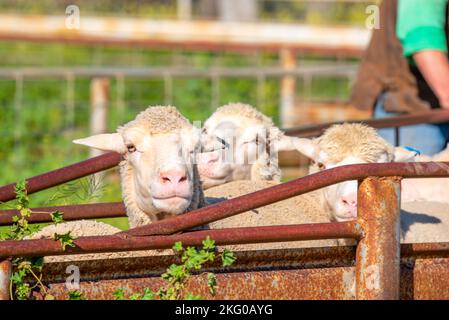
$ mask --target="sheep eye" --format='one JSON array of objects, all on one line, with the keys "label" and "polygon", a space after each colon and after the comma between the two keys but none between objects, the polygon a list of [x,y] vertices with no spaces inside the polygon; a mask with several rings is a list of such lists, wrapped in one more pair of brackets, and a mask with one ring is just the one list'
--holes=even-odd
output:
[{"label": "sheep eye", "polygon": [[323,163],[319,162],[317,164],[319,169],[322,170],[326,169],[326,167]]},{"label": "sheep eye", "polygon": [[136,151],[136,147],[133,145],[127,145],[127,149],[129,153],[132,153]]},{"label": "sheep eye", "polygon": [[223,148],[228,148],[229,146],[229,145],[224,139],[217,137],[215,138],[222,144]]}]

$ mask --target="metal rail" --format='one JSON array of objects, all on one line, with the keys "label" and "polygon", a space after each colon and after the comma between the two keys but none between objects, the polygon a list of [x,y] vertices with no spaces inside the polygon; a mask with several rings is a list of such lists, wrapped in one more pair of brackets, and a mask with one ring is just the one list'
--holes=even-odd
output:
[{"label": "metal rail", "polygon": [[286,48],[300,52],[314,53],[334,56],[340,54],[359,57],[362,53],[369,40],[370,31],[365,28],[355,27],[333,27],[298,25],[275,23],[253,23],[206,21],[182,21],[137,19],[109,17],[95,17],[83,16],[81,29],[72,32],[66,28],[65,15],[55,16],[23,16],[11,14],[2,14],[0,18],[0,40],[13,40],[47,42],[64,42],[99,45],[154,47],[211,50],[228,50],[235,51],[256,50],[273,51],[278,52],[280,48]]},{"label": "metal rail", "polygon": [[[33,214],[26,219],[30,223],[39,223],[52,222],[50,213],[57,211],[60,211],[64,213],[64,220],[68,221],[84,219],[97,219],[101,218],[124,217],[126,216],[126,210],[123,202],[114,202],[110,203],[100,203],[90,204],[72,205],[58,206],[35,208],[31,208]],[[13,217],[19,215],[19,211],[14,209],[9,210],[0,210],[0,226],[9,225],[13,224]]]},{"label": "metal rail", "polygon": [[254,78],[255,76],[270,77],[297,76],[317,76],[321,75],[347,77],[355,75],[357,68],[357,64],[351,63],[334,64],[306,65],[290,69],[286,69],[278,66],[270,67],[213,67],[205,69],[195,68],[163,67],[154,67],[126,68],[110,66],[106,67],[78,67],[64,68],[60,67],[48,68],[31,67],[25,68],[0,68],[0,78],[15,79],[19,77],[26,78],[59,77],[67,78],[67,76],[78,77],[114,77],[121,76],[129,78],[161,78],[161,76],[172,77],[201,77],[210,78],[211,76],[222,77],[247,77]]},{"label": "metal rail", "polygon": [[449,177],[449,162],[430,162],[428,163],[385,163],[365,164],[347,165],[334,168],[315,173],[307,176],[241,196],[216,204],[195,210],[186,215],[168,218],[154,223],[122,232],[122,234],[137,236],[171,234],[186,229],[191,228],[235,215],[246,211],[264,206],[296,196],[342,182],[350,180],[359,180],[374,176],[385,177],[419,178],[438,177]]},{"label": "metal rail", "polygon": [[[438,163],[430,163],[401,163],[348,165],[323,171],[285,183],[248,194],[223,202],[195,210],[187,214],[165,219],[154,223],[122,232],[110,238],[105,238],[101,241],[94,241],[84,251],[82,246],[76,253],[98,252],[111,249],[106,240],[117,241],[121,244],[130,244],[137,242],[137,247],[133,250],[142,249],[141,245],[145,244],[157,249],[157,245],[134,239],[146,237],[143,236],[167,235],[222,219],[253,209],[328,186],[348,180],[358,180],[373,176],[414,178],[437,177],[449,177],[449,163],[444,162]],[[8,241],[0,245],[0,256],[15,255],[22,251],[14,251],[22,241]],[[265,232],[261,232],[259,239],[264,239]],[[351,236],[356,238],[359,234],[354,231]],[[37,240],[32,244],[47,240]],[[201,233],[190,233],[204,235],[205,231]],[[333,236],[332,231],[327,236]],[[313,231],[309,235],[313,238]],[[278,236],[283,236],[281,231]]]},{"label": "metal rail", "polygon": [[309,240],[349,238],[357,238],[358,234],[354,222],[339,223],[307,224],[293,225],[216,229],[183,233],[174,235],[142,237],[131,237],[120,234],[105,236],[82,237],[74,240],[75,247],[68,247],[64,251],[59,242],[49,239],[28,240],[12,241],[14,240],[0,241],[0,258],[15,256],[41,256],[109,252],[155,249],[167,249],[172,247],[175,242],[180,241],[186,246],[199,246],[207,236],[211,237],[218,245],[258,243]]},{"label": "metal rail", "polygon": [[[27,179],[27,192],[30,194],[52,187],[80,178],[114,167],[120,162],[121,156],[116,153],[106,153],[106,154],[77,163]],[[14,191],[15,183],[10,184],[2,187],[0,187],[0,202],[6,202],[15,198],[15,193]]]},{"label": "metal rail", "polygon": [[327,128],[335,124],[348,123],[363,123],[378,129],[383,128],[395,128],[412,125],[427,123],[440,123],[449,122],[449,110],[441,109],[440,110],[430,111],[403,115],[379,119],[370,119],[354,121],[331,122],[317,125],[293,127],[284,129],[284,131],[287,135],[305,137],[313,137],[321,135]]}]

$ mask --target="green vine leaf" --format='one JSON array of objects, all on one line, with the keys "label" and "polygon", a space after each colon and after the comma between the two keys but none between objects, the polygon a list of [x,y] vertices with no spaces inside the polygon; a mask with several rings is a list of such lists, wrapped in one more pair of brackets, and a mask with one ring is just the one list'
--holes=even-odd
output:
[{"label": "green vine leaf", "polygon": [[82,294],[80,291],[76,290],[71,290],[67,292],[68,298],[70,300],[86,300],[86,299]]},{"label": "green vine leaf", "polygon": [[57,240],[59,240],[64,251],[65,251],[67,246],[74,247],[75,247],[75,245],[72,241],[76,239],[75,238],[71,236],[71,232],[70,231],[64,234],[59,234],[55,233],[54,235],[54,239]]},{"label": "green vine leaf", "polygon": [[222,258],[222,263],[223,267],[227,267],[233,264],[236,260],[236,258],[233,252],[229,251],[228,249],[224,249],[224,250],[221,256]]},{"label": "green vine leaf", "polygon": [[50,216],[51,214],[51,218],[53,222],[53,223],[57,224],[63,222],[63,213],[61,211],[57,210],[57,211],[51,213]]}]

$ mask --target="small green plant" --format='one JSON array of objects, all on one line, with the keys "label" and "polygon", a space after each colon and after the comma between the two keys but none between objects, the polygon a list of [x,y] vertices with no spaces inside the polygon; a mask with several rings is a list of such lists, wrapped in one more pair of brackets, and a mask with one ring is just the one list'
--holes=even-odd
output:
[{"label": "small green plant", "polygon": [[[11,299],[15,298],[22,300],[29,298],[32,290],[38,287],[46,300],[55,299],[52,295],[48,294],[45,286],[42,282],[42,273],[43,257],[31,258],[17,257],[12,260],[12,265],[14,269],[10,279],[10,293]],[[2,239],[15,240],[21,240],[39,230],[39,226],[30,225],[27,219],[34,213],[29,207],[29,199],[26,188],[26,181],[20,181],[15,185],[16,203],[15,207],[19,212],[19,216],[13,216],[13,222],[9,232]],[[73,246],[73,238],[69,233],[61,235],[57,234],[54,235],[55,240],[59,240],[64,250],[68,246]],[[53,223],[56,224],[63,221],[63,213],[59,211],[50,213]],[[32,286],[25,280],[27,276],[33,277],[36,283]]]},{"label": "small green plant", "polygon": [[68,298],[68,300],[86,300],[86,299],[82,294],[80,291],[76,290],[71,290],[67,292]]},{"label": "small green plant", "polygon": [[[172,264],[161,277],[165,280],[166,285],[161,287],[158,291],[154,292],[147,288],[144,290],[143,294],[137,294],[135,293],[130,296],[130,300],[145,300],[158,298],[162,300],[198,300],[203,298],[190,292],[184,292],[185,286],[194,271],[201,269],[206,262],[213,262],[216,258],[215,247],[215,241],[207,237],[202,243],[203,247],[199,250],[193,247],[184,248],[181,242],[176,242],[172,248],[175,252],[181,256],[181,264]],[[208,289],[211,295],[215,295],[218,287],[215,274],[210,272],[200,274],[206,276]],[[220,254],[223,268],[229,266],[235,262],[236,258],[233,252],[226,249]],[[126,299],[124,288],[119,288],[113,293],[114,299],[119,300]]]}]

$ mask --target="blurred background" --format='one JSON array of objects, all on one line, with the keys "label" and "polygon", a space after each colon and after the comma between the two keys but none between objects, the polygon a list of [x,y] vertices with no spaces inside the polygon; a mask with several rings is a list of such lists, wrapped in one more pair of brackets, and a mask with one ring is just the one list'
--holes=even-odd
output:
[{"label": "blurred background", "polygon": [[[377,1],[341,0],[150,0],[49,1],[0,0],[0,168],[0,186],[9,183],[83,160],[92,155],[88,149],[70,143],[73,139],[101,132],[114,131],[117,126],[130,120],[149,105],[174,104],[191,120],[205,120],[219,105],[237,101],[251,104],[272,118],[282,128],[332,121],[363,119],[372,116],[354,109],[347,102],[360,57],[369,40],[370,32],[365,26],[367,6]],[[32,195],[31,206],[114,201],[121,201],[118,175],[114,168],[105,175],[82,179]],[[286,180],[300,176],[301,158],[283,154],[282,161]],[[127,223],[119,219],[108,221],[123,229]]]}]

